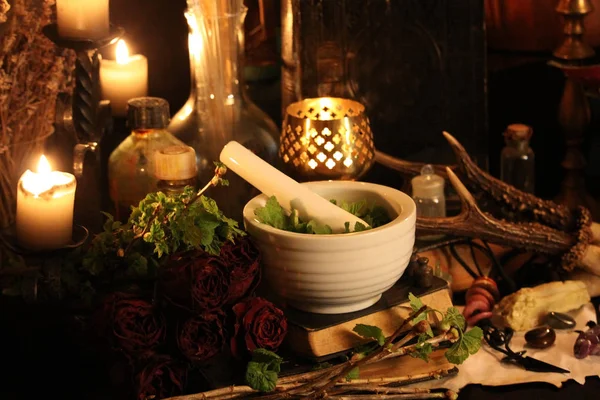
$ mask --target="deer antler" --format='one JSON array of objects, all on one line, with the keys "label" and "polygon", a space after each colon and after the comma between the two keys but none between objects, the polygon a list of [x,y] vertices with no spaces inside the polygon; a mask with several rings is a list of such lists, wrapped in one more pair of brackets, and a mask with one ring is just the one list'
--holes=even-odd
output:
[{"label": "deer antler", "polygon": [[[568,208],[550,201],[541,199],[531,194],[523,192],[512,186],[493,177],[482,170],[474,163],[462,145],[449,133],[443,132],[443,136],[447,139],[457,158],[458,166],[449,166],[454,171],[459,171],[471,188],[485,192],[500,203],[507,205],[510,209],[529,216],[532,220],[566,232],[571,232],[577,227],[578,219]],[[419,174],[424,164],[405,161],[376,150],[376,161],[403,174],[414,175]],[[600,243],[600,224],[591,222],[591,242]],[[448,177],[445,165],[435,165],[434,170],[441,176]]]},{"label": "deer antler", "polygon": [[589,224],[591,218],[588,210],[583,209],[578,224],[581,228],[574,235],[535,222],[523,223],[515,223],[498,220],[480,210],[470,192],[450,168],[446,168],[446,174],[461,200],[462,208],[460,214],[451,217],[437,218],[417,217],[417,229],[425,233],[439,234],[440,233],[484,239],[493,243],[540,252],[545,254],[562,256],[563,269],[570,270],[577,265],[595,274],[600,275],[600,247],[589,244]]}]

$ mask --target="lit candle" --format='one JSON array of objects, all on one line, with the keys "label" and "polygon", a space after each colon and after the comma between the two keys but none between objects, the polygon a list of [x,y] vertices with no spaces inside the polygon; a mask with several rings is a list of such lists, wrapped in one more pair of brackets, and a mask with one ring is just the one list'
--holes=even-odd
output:
[{"label": "lit candle", "polygon": [[116,47],[116,60],[102,60],[100,66],[100,79],[103,99],[110,100],[113,115],[122,116],[126,115],[127,102],[130,98],[142,97],[147,96],[148,66],[147,58],[141,55],[137,55],[129,56],[129,52],[126,44],[123,40],[119,40]]},{"label": "lit candle", "polygon": [[52,171],[47,159],[42,155],[38,164],[37,173],[27,170],[21,177],[18,183],[16,225],[17,238],[20,245],[25,248],[33,250],[46,250],[59,248],[71,242],[72,238],[74,199],[76,184],[75,178],[72,174],[56,171]]},{"label": "lit candle", "polygon": [[100,39],[109,36],[109,0],[56,0],[58,29],[60,36],[73,39]]}]

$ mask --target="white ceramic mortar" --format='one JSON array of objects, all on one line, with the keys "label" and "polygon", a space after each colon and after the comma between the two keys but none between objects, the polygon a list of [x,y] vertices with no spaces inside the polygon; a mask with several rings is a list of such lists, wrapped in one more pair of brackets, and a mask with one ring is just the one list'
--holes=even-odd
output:
[{"label": "white ceramic mortar", "polygon": [[383,226],[365,231],[345,234],[318,235],[302,234],[280,230],[261,223],[256,219],[254,211],[257,207],[264,206],[267,200],[267,195],[259,195],[248,202],[243,211],[245,227],[263,254],[263,273],[270,288],[294,307],[308,312],[328,314],[346,313],[367,308],[379,300],[382,293],[391,287],[405,271],[411,256],[415,238],[416,207],[414,202],[407,194],[392,188],[370,183],[350,181],[323,181],[303,183],[310,189],[324,198],[353,202],[365,199],[385,207],[392,218],[391,222]]}]

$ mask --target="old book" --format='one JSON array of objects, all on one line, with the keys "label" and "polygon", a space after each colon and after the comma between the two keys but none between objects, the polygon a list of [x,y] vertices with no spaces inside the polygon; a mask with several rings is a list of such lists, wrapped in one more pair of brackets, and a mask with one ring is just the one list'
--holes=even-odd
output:
[{"label": "old book", "polygon": [[383,294],[382,298],[375,304],[367,309],[351,313],[330,315],[309,313],[290,308],[285,310],[288,321],[288,333],[286,339],[286,343],[291,352],[299,356],[320,361],[336,356],[355,347],[363,342],[360,337],[352,331],[356,324],[374,325],[380,327],[386,336],[390,336],[411,312],[408,297],[409,291],[420,298],[426,305],[445,312],[447,308],[452,306],[451,294],[447,282],[435,277],[432,287],[426,289],[413,287],[401,280]]}]

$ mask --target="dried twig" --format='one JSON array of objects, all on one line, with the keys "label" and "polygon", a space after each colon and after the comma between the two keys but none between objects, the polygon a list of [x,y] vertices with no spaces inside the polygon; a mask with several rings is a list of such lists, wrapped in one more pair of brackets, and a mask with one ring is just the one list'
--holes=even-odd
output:
[{"label": "dried twig", "polygon": [[[251,396],[256,400],[273,400],[283,398],[307,398],[316,399],[325,396],[329,398],[339,398],[358,399],[363,398],[355,392],[371,392],[375,398],[388,398],[381,396],[402,395],[404,399],[443,398],[447,397],[453,392],[433,393],[427,389],[413,388],[398,388],[397,386],[418,382],[422,380],[442,377],[452,372],[441,369],[427,373],[393,377],[377,378],[364,378],[347,380],[346,377],[350,371],[363,365],[375,363],[386,359],[406,355],[416,351],[421,344],[405,345],[417,335],[411,330],[401,339],[394,343],[400,334],[404,333],[406,326],[418,316],[426,310],[427,306],[423,306],[404,320],[398,329],[387,339],[383,345],[364,357],[354,357],[344,363],[319,370],[289,376],[280,378],[274,391],[262,394],[248,386],[231,386],[191,395],[174,397],[167,400],[221,400]],[[434,347],[438,347],[443,342],[457,340],[456,335],[449,332],[444,333],[425,341]],[[421,397],[424,395],[436,395],[432,397]],[[393,387],[383,385],[395,385]]]},{"label": "dried twig", "polygon": [[456,398],[453,392],[449,393],[450,392],[432,392],[428,393],[399,394],[387,395],[352,395],[332,396],[328,396],[328,399],[339,400],[371,400],[375,399],[380,400],[407,400],[430,399],[452,399]]}]

